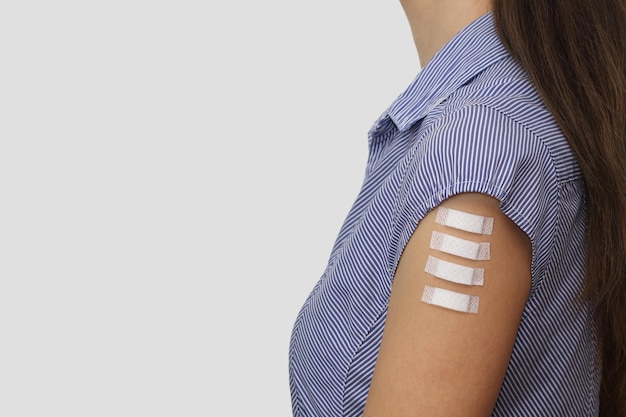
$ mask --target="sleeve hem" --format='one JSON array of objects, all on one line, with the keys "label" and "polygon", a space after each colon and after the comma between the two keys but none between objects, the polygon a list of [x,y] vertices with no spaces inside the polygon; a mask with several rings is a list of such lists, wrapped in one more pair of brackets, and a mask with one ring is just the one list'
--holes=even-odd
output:
[{"label": "sleeve hem", "polygon": [[[499,200],[502,212],[522,230],[528,237],[531,243],[532,249],[531,272],[531,296],[537,291],[544,279],[545,270],[540,272],[537,259],[537,250],[536,243],[532,236],[532,227],[530,219],[526,218],[523,214],[514,208],[506,204],[506,190],[498,185],[490,183],[473,181],[467,181],[450,184],[441,188],[436,192],[427,200],[420,205],[411,215],[411,222],[413,230],[417,226],[422,218],[429,212],[438,206],[447,199],[455,195],[465,193],[477,193],[490,196]],[[553,244],[553,237],[550,243],[550,248]]]}]

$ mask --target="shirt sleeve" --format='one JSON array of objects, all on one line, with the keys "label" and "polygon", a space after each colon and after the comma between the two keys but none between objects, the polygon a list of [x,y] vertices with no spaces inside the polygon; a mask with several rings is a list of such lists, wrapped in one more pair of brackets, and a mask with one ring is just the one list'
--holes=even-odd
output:
[{"label": "shirt sleeve", "polygon": [[[545,272],[553,244],[559,213],[559,190],[554,163],[549,150],[538,136],[523,125],[496,109],[480,105],[473,105],[457,110],[442,117],[428,126],[418,137],[402,188],[401,207],[397,232],[401,242],[405,242],[422,218],[446,199],[456,194],[473,192],[489,195],[499,200],[502,212],[508,217],[529,237],[533,252],[531,273],[532,277],[531,294],[540,283]],[[399,261],[400,249],[396,257]]]}]

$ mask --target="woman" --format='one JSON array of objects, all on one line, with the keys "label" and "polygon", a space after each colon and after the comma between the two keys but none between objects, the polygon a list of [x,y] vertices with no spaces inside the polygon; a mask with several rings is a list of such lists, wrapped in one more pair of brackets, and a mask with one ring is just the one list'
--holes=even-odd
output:
[{"label": "woman", "polygon": [[626,416],[626,163],[626,2],[619,0],[402,0],[423,69],[403,94],[384,113],[369,132],[369,158],[363,187],[340,232],[325,272],[308,297],[294,325],[290,349],[290,381],[294,416],[407,417],[429,416]]}]

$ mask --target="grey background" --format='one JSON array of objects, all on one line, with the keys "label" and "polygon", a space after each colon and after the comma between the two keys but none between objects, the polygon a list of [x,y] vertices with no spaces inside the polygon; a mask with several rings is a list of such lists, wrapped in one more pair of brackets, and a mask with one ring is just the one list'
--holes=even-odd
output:
[{"label": "grey background", "polygon": [[291,416],[287,369],[287,352],[291,328],[298,310],[322,271],[339,227],[360,188],[367,155],[367,129],[414,77],[419,64],[404,15],[398,1],[187,1],[26,1],[4,1],[0,7],[0,416]]}]

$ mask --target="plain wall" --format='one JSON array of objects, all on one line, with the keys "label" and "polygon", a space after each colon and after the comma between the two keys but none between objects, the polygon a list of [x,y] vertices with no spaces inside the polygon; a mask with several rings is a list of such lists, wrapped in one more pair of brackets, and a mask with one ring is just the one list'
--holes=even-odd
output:
[{"label": "plain wall", "polygon": [[367,155],[367,129],[417,74],[419,64],[400,2],[344,1],[136,1],[79,2],[6,1],[0,9],[0,416],[291,416],[286,355],[291,331],[298,310],[322,272],[337,233],[362,183]]}]

